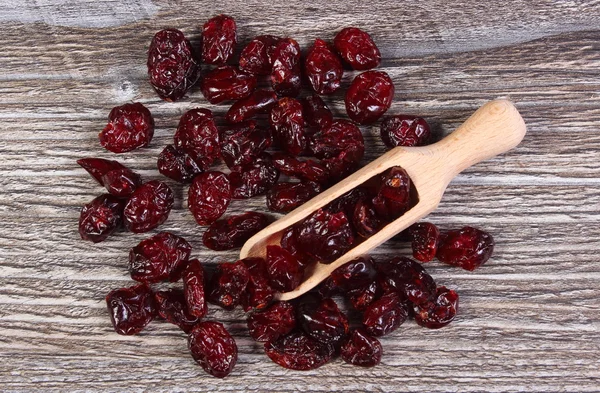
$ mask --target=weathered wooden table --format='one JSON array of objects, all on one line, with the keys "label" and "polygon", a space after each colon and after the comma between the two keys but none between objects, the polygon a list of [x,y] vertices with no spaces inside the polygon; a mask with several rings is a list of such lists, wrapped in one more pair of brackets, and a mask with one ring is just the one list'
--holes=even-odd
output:
[{"label": "weathered wooden table", "polygon": [[[136,0],[123,4],[109,0],[71,4],[65,1],[0,0],[0,153],[0,391],[275,391],[383,391],[387,392],[508,391],[600,391],[600,164],[600,3],[596,1],[517,1],[495,2],[422,0],[416,1],[325,1],[320,4],[298,1],[201,2],[197,1]],[[355,368],[339,360],[311,372],[291,372],[273,364],[247,335],[242,311],[224,312],[212,306],[208,318],[223,321],[236,337],[241,355],[233,374],[224,381],[207,376],[188,354],[184,335],[172,325],[154,322],[139,336],[121,337],[112,331],[103,297],[111,289],[132,284],[126,269],[128,249],[147,236],[121,233],[98,245],[80,241],[77,231],[79,208],[103,191],[74,161],[84,156],[116,157],[99,147],[97,136],[111,107],[135,100],[145,103],[156,117],[157,129],[151,147],[117,157],[147,178],[161,178],[156,169],[156,156],[171,139],[181,113],[199,105],[223,114],[227,107],[208,105],[197,88],[178,104],[161,102],[148,84],[145,66],[147,45],[155,31],[167,27],[179,27],[197,43],[201,23],[221,11],[236,17],[242,44],[261,33],[295,37],[305,49],[316,36],[330,40],[342,27],[358,25],[371,33],[383,53],[382,69],[391,75],[398,89],[391,113],[414,113],[428,118],[438,136],[449,132],[486,100],[506,96],[515,102],[528,124],[529,133],[518,149],[465,171],[450,186],[438,210],[428,218],[446,229],[472,224],[492,232],[497,242],[495,255],[487,265],[472,273],[430,262],[426,267],[439,283],[457,289],[461,295],[460,316],[448,327],[439,331],[420,328],[412,320],[382,340],[385,352],[381,366],[370,369]],[[207,264],[236,260],[236,252],[214,253],[201,246],[201,231],[185,207],[185,187],[170,182],[176,192],[176,207],[162,229],[185,235],[194,247],[194,254]],[[384,152],[375,127],[362,127],[368,148],[365,163]],[[378,259],[410,252],[403,242],[392,241],[375,251]],[[234,202],[231,210],[264,209],[264,198]],[[340,94],[328,101],[339,115],[345,115]],[[346,86],[353,73],[346,73]]]}]

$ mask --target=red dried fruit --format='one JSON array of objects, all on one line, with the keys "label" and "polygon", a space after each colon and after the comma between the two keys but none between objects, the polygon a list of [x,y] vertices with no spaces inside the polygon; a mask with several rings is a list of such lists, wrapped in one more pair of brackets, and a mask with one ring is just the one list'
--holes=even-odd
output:
[{"label": "red dried fruit", "polygon": [[373,41],[369,34],[357,28],[352,27],[341,30],[334,39],[334,44],[336,49],[344,61],[348,63],[354,70],[365,70],[377,67],[380,63],[381,57],[379,50]]},{"label": "red dried fruit", "polygon": [[148,283],[154,283],[169,279],[174,280],[188,261],[191,251],[191,245],[183,238],[168,232],[161,232],[153,236],[142,241],[136,246],[131,249],[129,255],[129,270],[132,278],[137,281]]},{"label": "red dried fruit", "polygon": [[188,111],[181,117],[174,138],[174,142],[176,147],[185,151],[191,156],[203,171],[207,170],[220,155],[219,134],[218,130],[215,124],[212,112],[207,109],[196,108]]},{"label": "red dried fruit", "polygon": [[268,153],[263,153],[251,163],[240,166],[233,167],[232,171],[229,175],[229,179],[231,184],[231,191],[233,199],[245,199],[266,193],[269,189],[275,185],[279,177],[279,171],[273,165],[271,157]]},{"label": "red dried fruit", "polygon": [[294,98],[284,97],[278,101],[276,105],[271,109],[270,116],[270,122],[273,133],[273,137],[279,144],[283,150],[293,155],[299,155],[305,150],[307,142],[304,132],[304,121],[302,111],[302,104]]},{"label": "red dried fruit", "polygon": [[113,160],[109,160],[100,158],[84,158],[77,160],[77,163],[91,175],[100,185],[104,186],[104,181],[103,183],[102,177],[109,172],[116,170],[120,170],[126,168],[126,167],[117,161]]},{"label": "red dried fruit", "polygon": [[455,317],[458,310],[459,298],[458,294],[454,291],[450,290],[443,286],[437,288],[435,298],[431,303],[427,303],[423,305],[414,305],[415,321],[421,326],[433,329],[437,329],[445,326],[454,320]]},{"label": "red dried fruit", "polygon": [[172,191],[167,184],[157,180],[153,180],[143,184],[133,193],[127,202],[124,209],[124,221],[127,228],[132,232],[137,233],[141,233],[149,231],[157,227],[166,221],[168,217],[174,202],[174,196]]},{"label": "red dried fruit", "polygon": [[304,268],[297,258],[288,251],[281,247],[276,245],[270,245],[266,247],[266,263],[269,279],[269,283],[271,287],[281,292],[287,292],[292,290],[299,286],[302,281],[304,274]]},{"label": "red dried fruit", "polygon": [[352,221],[354,228],[359,235],[365,238],[368,238],[380,230],[385,224],[379,217],[372,203],[368,201],[358,201],[353,214]]},{"label": "red dried fruit", "polygon": [[202,34],[202,61],[207,64],[222,65],[226,63],[232,55],[237,41],[237,27],[234,19],[229,16],[221,14],[210,19],[204,24]]},{"label": "red dried fruit", "polygon": [[199,76],[199,63],[196,59],[190,42],[186,39],[182,32],[176,29],[167,29],[159,31],[155,34],[150,45],[147,62],[148,74],[150,78],[150,83],[162,99],[168,101],[175,101],[183,97],[186,93],[195,83]]},{"label": "red dried fruit", "polygon": [[337,198],[333,201],[324,207],[324,209],[332,213],[344,212],[348,218],[353,218],[355,206],[358,202],[367,198],[369,194],[366,188],[362,187],[357,187]]},{"label": "red dried fruit", "polygon": [[409,233],[411,240],[413,255],[414,258],[422,262],[427,262],[433,260],[437,252],[438,242],[440,233],[438,228],[434,224],[426,222],[416,223],[409,227]]},{"label": "red dried fruit", "polygon": [[231,189],[229,179],[224,173],[216,171],[210,171],[201,174],[195,177],[188,191],[188,207],[199,225],[207,225],[211,224],[221,217],[226,210],[231,200]]},{"label": "red dried fruit", "polygon": [[201,85],[201,90],[205,98],[212,104],[218,104],[225,101],[232,100],[237,100],[246,97],[252,93],[256,86],[257,80],[255,76],[243,72],[232,66],[221,66],[211,71],[202,78]]},{"label": "red dried fruit", "polygon": [[250,336],[256,341],[261,342],[267,342],[275,340],[282,336],[291,332],[296,326],[295,310],[292,304],[284,301],[275,303],[263,311],[254,313],[248,317],[247,322]]},{"label": "red dried fruit", "polygon": [[161,174],[174,180],[183,183],[190,183],[195,176],[203,171],[198,165],[190,154],[184,150],[177,148],[172,145],[167,145],[159,155],[157,162],[158,169]]},{"label": "red dried fruit", "polygon": [[382,346],[378,339],[369,335],[367,331],[363,328],[359,328],[352,331],[347,339],[341,347],[340,354],[344,361],[350,364],[363,367],[373,367],[380,363],[383,351]]},{"label": "red dried fruit", "polygon": [[229,168],[252,163],[258,157],[272,144],[270,133],[266,130],[256,127],[256,122],[253,120],[228,127],[221,132],[221,154],[225,162]]},{"label": "red dried fruit", "polygon": [[353,152],[353,161],[358,162],[362,157],[364,153],[364,140],[359,128],[351,122],[346,120],[335,120],[330,127],[322,130],[313,135],[310,139],[310,150],[319,159],[337,157],[341,152]]},{"label": "red dried fruit", "polygon": [[339,289],[331,277],[327,277],[326,279],[319,284],[314,292],[319,299],[329,298],[339,293]]},{"label": "red dried fruit", "polygon": [[361,311],[363,311],[384,293],[378,281],[374,280],[369,284],[361,288],[353,289],[347,292],[346,296],[350,301],[354,309]]},{"label": "red dried fruit", "polygon": [[242,297],[241,302],[243,309],[247,312],[253,309],[263,309],[273,300],[275,292],[269,283],[266,261],[262,258],[246,258],[241,260],[245,264],[248,269],[249,275],[249,279],[245,294]]},{"label": "red dried fruit", "polygon": [[126,197],[132,194],[135,190],[142,182],[141,177],[136,173],[116,161],[97,158],[83,158],[76,162],[89,173],[96,181],[107,189],[111,195],[118,197]]},{"label": "red dried fruit", "polygon": [[382,272],[387,278],[387,284],[393,288],[400,294],[415,304],[423,304],[432,300],[435,294],[436,289],[436,285],[433,279],[420,264],[408,258],[402,257],[395,257],[388,261],[377,265],[378,270]]},{"label": "red dried fruit", "polygon": [[321,97],[316,94],[312,94],[312,95],[305,97],[301,100],[303,108],[304,119],[308,126],[318,129],[324,129],[329,127],[333,121],[333,114],[324,102]]},{"label": "red dried fruit", "polygon": [[131,335],[139,333],[144,327],[150,323],[157,313],[153,294],[149,287],[144,284],[133,286],[134,287],[117,289],[110,292],[106,297],[107,308],[110,315],[111,321],[116,332],[123,335]]},{"label": "red dried fruit", "polygon": [[274,91],[263,89],[258,89],[248,96],[235,102],[228,111],[226,115],[226,120],[231,123],[239,123],[249,119],[260,113],[268,113],[273,106],[277,101],[277,96]]},{"label": "red dried fruit", "polygon": [[251,237],[269,224],[268,217],[260,213],[251,212],[246,213],[234,216],[214,222],[205,232],[203,236],[203,242],[205,246],[212,250],[218,251],[222,251],[240,247]]},{"label": "red dried fruit", "polygon": [[405,322],[408,317],[408,310],[407,305],[403,302],[398,294],[393,292],[384,295],[379,299],[369,305],[365,310],[363,316],[363,324],[367,332],[374,336],[383,336],[392,332]]},{"label": "red dried fruit", "polygon": [[467,226],[460,229],[443,233],[440,237],[436,257],[443,262],[454,266],[458,266],[466,270],[472,271],[482,265],[491,257],[494,247],[494,239],[489,233],[472,227]]},{"label": "red dried fruit", "polygon": [[316,39],[313,45],[307,54],[304,64],[305,68],[305,72],[309,80],[314,91],[319,94],[331,94],[337,90],[340,86],[343,73],[343,70],[341,62],[337,55],[331,50],[326,42],[320,39]]},{"label": "red dried fruit", "polygon": [[282,213],[290,212],[316,195],[321,192],[321,188],[319,184],[314,182],[298,183],[293,183],[281,182],[272,187],[267,193],[267,206],[270,211]]},{"label": "red dried fruit", "polygon": [[294,332],[280,337],[276,340],[267,342],[264,347],[266,353],[273,362],[285,368],[296,370],[308,370],[315,369],[327,363],[333,356],[334,352],[334,348],[331,344],[326,344],[314,339],[302,332]]},{"label": "red dried fruit", "polygon": [[147,146],[152,139],[154,132],[154,121],[150,112],[145,106],[140,103],[133,103],[115,107],[111,111],[108,117],[108,123],[99,135],[100,144],[109,151],[116,153],[121,153],[131,151],[138,148]]},{"label": "red dried fruit", "polygon": [[346,292],[352,290],[362,288],[370,284],[375,279],[376,272],[373,259],[369,258],[360,257],[343,265],[334,270],[331,274],[331,278],[337,287]]},{"label": "red dried fruit", "polygon": [[221,263],[217,265],[216,271],[210,281],[209,301],[227,310],[233,310],[240,302],[250,278],[249,272],[245,264],[241,260],[234,263]]},{"label": "red dried fruit", "polygon": [[378,187],[377,194],[372,201],[374,207],[379,217],[385,220],[391,221],[403,215],[411,206],[411,193],[410,195],[411,183],[410,178],[404,169],[400,167],[393,167],[381,174],[381,179]]},{"label": "red dried fruit", "polygon": [[285,249],[295,256],[302,265],[306,265],[309,261],[309,258],[304,253],[299,250],[297,243],[297,226],[291,226],[283,231],[282,237],[280,243],[281,247]]},{"label": "red dried fruit", "polygon": [[290,38],[284,38],[279,41],[273,52],[273,64],[271,72],[271,83],[276,93],[281,96],[295,97],[299,94],[301,85],[300,52],[300,46],[296,41]]},{"label": "red dried fruit", "polygon": [[200,321],[200,318],[191,314],[188,308],[184,293],[181,289],[170,289],[155,292],[155,299],[160,317],[182,329],[185,333],[189,333]]},{"label": "red dried fruit", "polygon": [[223,378],[230,374],[237,361],[238,351],[236,343],[234,339],[228,332],[220,322],[205,321],[198,324],[191,332],[188,339],[188,346],[195,361],[208,373],[219,378]]},{"label": "red dried fruit", "polygon": [[409,115],[397,115],[384,118],[381,123],[380,128],[380,132],[381,138],[385,145],[391,148],[398,146],[422,146],[428,143],[431,137],[430,129],[428,123],[422,118]]},{"label": "red dried fruit", "polygon": [[328,170],[320,163],[314,160],[306,160],[302,161],[294,157],[279,152],[273,154],[273,165],[284,174],[288,176],[297,178],[301,180],[322,183],[327,182],[329,175]]},{"label": "red dried fruit", "polygon": [[240,55],[239,64],[240,69],[246,72],[257,75],[269,75],[271,71],[273,63],[273,53],[277,45],[281,38],[279,37],[268,35],[261,35],[253,39],[242,51]]},{"label": "red dried fruit", "polygon": [[390,107],[394,96],[395,90],[393,82],[387,73],[378,71],[367,71],[355,77],[352,83],[348,89],[345,96],[345,105],[348,116],[354,121],[360,124],[368,124],[377,121]]},{"label": "red dried fruit", "polygon": [[189,314],[202,319],[206,314],[208,310],[206,299],[204,280],[204,270],[202,265],[198,259],[191,259],[183,271],[182,276],[184,296]]},{"label": "red dried fruit", "polygon": [[308,335],[322,343],[332,344],[336,344],[349,333],[348,319],[345,314],[341,312],[336,303],[331,298],[320,300],[317,304],[305,303],[300,305],[298,311],[298,319],[303,329]]},{"label": "red dried fruit", "polygon": [[106,240],[113,232],[121,226],[123,215],[124,202],[113,196],[108,194],[104,194],[97,197],[89,203],[83,206],[80,214],[79,225],[79,234],[83,240],[89,240],[96,243]]}]

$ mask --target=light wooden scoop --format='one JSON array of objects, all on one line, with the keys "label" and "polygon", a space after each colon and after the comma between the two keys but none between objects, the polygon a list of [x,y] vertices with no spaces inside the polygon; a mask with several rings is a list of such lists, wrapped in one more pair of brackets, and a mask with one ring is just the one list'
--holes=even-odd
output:
[{"label": "light wooden scoop", "polygon": [[448,184],[455,176],[468,167],[514,148],[520,143],[526,132],[526,127],[522,118],[512,103],[506,100],[496,100],[487,103],[480,108],[455,131],[437,143],[422,147],[396,147],[371,163],[304,204],[259,232],[247,241],[241,250],[240,259],[248,257],[266,257],[266,245],[279,244],[283,230],[303,219],[340,196],[393,166],[401,166],[409,175],[418,194],[418,202],[406,213],[357,245],[331,264],[316,263],[312,270],[306,272],[304,282],[294,290],[286,293],[279,294],[278,300],[287,300],[295,298],[310,290],[329,276],[331,272],[340,266],[360,256],[364,255],[430,213],[437,207]]}]

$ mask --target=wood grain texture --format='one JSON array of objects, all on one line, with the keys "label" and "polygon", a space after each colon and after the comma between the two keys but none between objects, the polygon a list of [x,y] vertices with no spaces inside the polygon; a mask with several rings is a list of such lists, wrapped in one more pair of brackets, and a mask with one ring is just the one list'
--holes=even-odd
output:
[{"label": "wood grain texture", "polygon": [[[600,164],[600,1],[519,1],[495,2],[423,0],[288,2],[247,1],[200,2],[196,1],[73,2],[47,0],[25,2],[21,13],[13,2],[0,1],[0,19],[3,23],[0,59],[0,308],[0,391],[62,391],[349,392],[480,392],[600,392]],[[209,377],[190,359],[183,334],[170,324],[154,322],[138,337],[121,337],[112,331],[103,299],[108,290],[131,284],[126,269],[128,249],[147,236],[121,233],[98,245],[79,241],[76,226],[80,207],[102,191],[74,161],[87,156],[115,157],[98,146],[97,136],[111,107],[133,100],[147,104],[157,120],[156,135],[150,147],[118,157],[148,179],[161,178],[155,167],[157,154],[171,139],[179,118],[185,110],[202,105],[222,115],[228,107],[209,105],[195,88],[182,103],[162,103],[146,81],[145,52],[153,33],[163,27],[179,27],[197,43],[200,24],[219,11],[236,17],[242,44],[261,33],[294,36],[304,48],[316,37],[329,39],[342,28],[352,24],[370,31],[385,58],[381,68],[390,74],[398,88],[391,113],[411,112],[428,118],[438,138],[450,132],[484,102],[501,97],[513,99],[528,125],[528,135],[516,150],[468,169],[451,183],[441,205],[428,219],[446,229],[472,224],[490,230],[498,244],[490,263],[472,274],[433,262],[426,266],[439,283],[457,289],[461,296],[460,316],[449,327],[437,331],[424,329],[410,321],[382,341],[385,352],[381,366],[362,370],[337,361],[310,372],[291,372],[271,363],[247,335],[242,311],[226,312],[211,306],[208,318],[224,321],[238,341],[240,357],[233,374],[224,381]],[[162,228],[186,236],[194,248],[194,254],[209,265],[236,258],[236,252],[215,253],[201,246],[201,231],[185,208],[185,187],[170,182],[176,193],[176,208]],[[385,152],[375,127],[361,127],[368,147],[364,164]],[[376,259],[409,254],[406,243],[394,238],[373,252]],[[233,202],[230,212],[264,209],[264,198]],[[344,113],[341,93],[327,99],[338,116]],[[355,74],[349,71],[343,79],[346,87]]]}]

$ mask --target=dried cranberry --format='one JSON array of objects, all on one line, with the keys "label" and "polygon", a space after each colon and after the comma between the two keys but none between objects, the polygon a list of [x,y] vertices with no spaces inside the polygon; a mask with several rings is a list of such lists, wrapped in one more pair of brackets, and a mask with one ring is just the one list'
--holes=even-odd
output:
[{"label": "dried cranberry", "polygon": [[144,327],[150,323],[157,313],[153,293],[147,285],[142,284],[128,288],[123,288],[111,291],[106,297],[107,306],[114,329],[118,334],[127,335],[131,335],[139,333]]},{"label": "dried cranberry", "polygon": [[361,237],[367,238],[378,232],[385,223],[381,220],[377,214],[373,204],[368,201],[358,201],[353,214],[353,224],[356,231]]},{"label": "dried cranberry", "polygon": [[282,248],[286,249],[288,251],[298,259],[301,264],[306,265],[309,261],[310,258],[305,255],[299,248],[297,242],[297,226],[291,226],[283,231],[280,243]]},{"label": "dried cranberry", "polygon": [[83,207],[80,214],[79,225],[79,234],[83,240],[89,240],[95,243],[103,241],[117,229],[121,226],[123,215],[123,201],[109,194],[104,194],[99,196]]},{"label": "dried cranberry", "polygon": [[331,277],[328,277],[318,285],[315,290],[316,296],[320,299],[329,298],[339,293],[339,289]]},{"label": "dried cranberry", "polygon": [[81,166],[93,177],[113,195],[117,197],[126,197],[132,194],[135,190],[142,182],[141,177],[136,173],[116,161],[97,158],[87,158],[76,161]]},{"label": "dried cranberry", "polygon": [[85,158],[77,160],[77,163],[91,175],[100,185],[104,186],[104,183],[102,179],[103,176],[108,173],[115,170],[120,170],[126,168],[126,167],[117,161],[113,160],[109,160],[100,158]]},{"label": "dried cranberry", "polygon": [[234,309],[240,302],[249,281],[249,272],[245,264],[241,260],[234,263],[221,263],[217,265],[217,269],[210,281],[209,301],[214,304],[218,305],[225,309],[230,310]]},{"label": "dried cranberry", "polygon": [[207,64],[222,65],[226,63],[232,55],[237,41],[237,27],[234,19],[226,15],[217,15],[206,22],[203,27],[202,36],[202,61]]},{"label": "dried cranberry", "polygon": [[345,96],[345,105],[348,116],[354,121],[360,124],[367,124],[372,123],[379,119],[390,107],[394,96],[395,90],[393,82],[387,73],[378,71],[367,71],[357,76],[348,89]]},{"label": "dried cranberry", "polygon": [[296,325],[295,311],[292,304],[284,301],[275,303],[263,311],[254,313],[248,317],[247,323],[250,335],[255,341],[262,342],[272,341],[291,332]]},{"label": "dried cranberry", "polygon": [[268,270],[267,272],[266,261],[262,258],[246,258],[241,260],[247,267],[249,274],[249,279],[245,294],[242,297],[241,302],[243,309],[247,312],[253,309],[263,309],[273,300],[275,292],[269,283]]},{"label": "dried cranberry", "polygon": [[229,169],[239,165],[251,164],[258,157],[272,144],[270,133],[266,130],[256,127],[256,122],[252,120],[250,121],[230,126],[223,130],[221,134],[221,154]]},{"label": "dried cranberry", "polygon": [[353,218],[355,206],[359,201],[364,200],[368,197],[368,190],[363,187],[357,187],[346,193],[337,198],[333,201],[327,205],[326,205],[324,209],[332,213],[344,212],[348,218]]},{"label": "dried cranberry", "polygon": [[191,252],[191,245],[183,238],[168,232],[161,232],[153,236],[142,241],[136,246],[131,249],[129,255],[129,270],[133,279],[137,281],[149,283],[155,283],[169,278],[174,279],[177,272],[180,272],[188,260]]},{"label": "dried cranberry", "polygon": [[273,53],[277,45],[281,38],[270,35],[261,35],[253,39],[242,51],[240,55],[239,64],[240,69],[246,72],[257,75],[269,75],[271,71],[273,63]]},{"label": "dried cranberry", "polygon": [[408,310],[407,305],[403,302],[398,294],[393,292],[383,295],[382,297],[371,304],[365,309],[363,317],[363,324],[367,332],[374,336],[383,336],[388,334],[397,329],[400,325],[404,323],[408,317]]},{"label": "dried cranberry", "polygon": [[316,195],[321,192],[321,188],[319,184],[314,182],[298,183],[293,183],[281,182],[272,187],[267,193],[267,206],[270,211],[282,213],[290,212]]},{"label": "dried cranberry", "polygon": [[167,145],[159,155],[157,162],[158,169],[161,174],[174,180],[183,183],[189,183],[198,174],[202,172],[202,170],[198,165],[190,154],[183,149],[176,148],[172,145]]},{"label": "dried cranberry", "polygon": [[284,174],[288,176],[297,178],[301,180],[323,183],[327,182],[329,175],[328,170],[321,164],[314,160],[305,160],[303,161],[291,156],[281,153],[274,153],[273,158],[273,165]]},{"label": "dried cranberry", "polygon": [[185,296],[183,291],[179,289],[170,289],[155,292],[155,299],[160,317],[182,329],[185,333],[189,333],[194,327],[194,326],[200,322],[200,318],[191,314],[187,305]]},{"label": "dried cranberry", "polygon": [[341,312],[336,303],[330,298],[321,300],[317,303],[305,303],[300,305],[298,310],[299,316],[299,322],[304,330],[308,335],[322,343],[333,344],[339,343],[341,339],[347,335],[349,331],[348,320],[345,314]]},{"label": "dried cranberry", "polygon": [[231,123],[239,123],[249,119],[260,113],[268,113],[272,107],[277,101],[277,96],[274,91],[263,89],[256,90],[250,95],[235,102],[228,111],[226,115],[226,120]]},{"label": "dried cranberry", "polygon": [[402,257],[395,257],[388,261],[380,264],[376,267],[387,277],[388,284],[403,296],[415,304],[423,304],[432,300],[435,294],[436,285],[433,279],[420,264],[408,258]]},{"label": "dried cranberry", "polygon": [[274,138],[279,144],[283,150],[293,155],[299,155],[305,150],[307,142],[304,133],[304,121],[302,111],[302,104],[294,98],[284,97],[278,101],[276,105],[271,109],[270,116],[270,122]]},{"label": "dried cranberry", "polygon": [[326,42],[320,39],[316,39],[314,44],[308,52],[304,64],[305,68],[305,72],[309,80],[314,91],[319,94],[331,94],[337,90],[340,86],[343,73],[343,70],[341,62],[337,55],[331,50]]},{"label": "dried cranberry", "polygon": [[199,225],[208,225],[216,221],[226,211],[231,199],[231,190],[230,183],[227,176],[223,172],[211,171],[200,174],[195,177],[188,191],[188,207]]},{"label": "dried cranberry", "polygon": [[276,245],[269,245],[266,249],[266,263],[270,286],[275,289],[281,292],[287,292],[292,290],[299,286],[302,281],[304,274],[304,266],[299,262],[297,258],[288,251],[281,247]]},{"label": "dried cranberry", "polygon": [[339,267],[331,273],[331,277],[336,286],[344,291],[348,291],[364,287],[370,284],[374,279],[376,274],[373,259],[371,258],[360,257]]},{"label": "dried cranberry", "polygon": [[431,261],[435,257],[438,245],[439,235],[440,233],[438,228],[434,224],[426,222],[413,224],[409,229],[409,232],[411,240],[413,253],[414,258],[422,262],[426,262]]},{"label": "dried cranberry", "polygon": [[208,310],[206,302],[206,298],[204,280],[204,270],[202,265],[198,259],[193,259],[189,261],[182,274],[183,288],[186,303],[189,313],[194,316],[202,319],[206,314]]},{"label": "dried cranberry", "polygon": [[381,175],[380,183],[377,191],[377,195],[373,199],[373,205],[378,215],[385,220],[391,221],[403,215],[411,206],[411,183],[410,178],[404,169],[400,167],[392,167]]},{"label": "dried cranberry", "polygon": [[300,52],[300,46],[296,41],[290,38],[286,38],[279,41],[273,52],[273,64],[271,74],[271,82],[274,90],[281,96],[295,97],[299,94],[301,85]]},{"label": "dried cranberry", "polygon": [[368,333],[363,327],[352,331],[347,339],[341,347],[340,354],[344,361],[351,364],[363,367],[373,367],[380,363],[383,351],[382,346],[378,339],[368,334]]},{"label": "dried cranberry", "polygon": [[330,158],[335,157],[345,151],[351,151],[355,154],[354,161],[359,162],[364,153],[364,140],[359,128],[351,122],[346,120],[337,120],[332,123],[330,127],[322,130],[313,135],[310,141],[310,148],[313,154],[318,158]]},{"label": "dried cranberry", "polygon": [[432,329],[437,329],[445,326],[452,322],[455,317],[458,310],[459,298],[458,294],[454,291],[450,290],[443,286],[437,288],[435,298],[432,302],[421,305],[414,305],[415,321],[420,325]]},{"label": "dried cranberry", "polygon": [[305,97],[301,100],[303,108],[304,119],[308,126],[318,129],[324,129],[329,127],[333,121],[333,114],[318,94],[312,94],[312,95]]},{"label": "dried cranberry", "polygon": [[182,32],[176,29],[167,29],[159,31],[155,34],[150,45],[147,62],[148,74],[150,78],[150,83],[162,99],[168,101],[175,101],[183,97],[186,93],[195,83],[199,76],[199,63],[196,59],[190,42],[186,39]]},{"label": "dried cranberry", "polygon": [[397,115],[384,118],[381,123],[380,128],[380,135],[385,145],[391,148],[398,146],[422,146],[427,144],[431,137],[430,129],[428,124],[423,118],[407,115]]},{"label": "dried cranberry", "polygon": [[208,373],[219,378],[223,378],[230,374],[237,361],[238,355],[238,351],[236,343],[234,339],[220,322],[205,321],[198,324],[191,332],[188,339],[188,346],[195,361]]},{"label": "dried cranberry", "polygon": [[138,148],[147,146],[152,139],[154,132],[154,121],[150,112],[145,106],[140,103],[133,103],[115,107],[111,111],[108,118],[108,122],[104,129],[99,133],[100,144],[109,151],[116,153],[121,153],[131,151]]},{"label": "dried cranberry", "polygon": [[202,170],[207,170],[220,155],[219,134],[218,130],[215,124],[212,112],[207,109],[196,108],[188,111],[181,117],[174,138],[175,145],[178,149],[182,149],[189,153]]},{"label": "dried cranberry", "polygon": [[271,157],[268,153],[263,153],[251,163],[240,166],[234,167],[229,175],[232,191],[232,197],[235,199],[245,199],[266,193],[269,189],[275,185],[279,177],[279,171],[273,165]]},{"label": "dried cranberry", "polygon": [[360,288],[349,290],[346,294],[346,296],[350,301],[352,305],[356,310],[363,311],[371,304],[376,300],[384,293],[378,281],[374,280],[369,284]]},{"label": "dried cranberry", "polygon": [[354,70],[365,70],[377,67],[380,63],[381,57],[379,50],[373,41],[369,34],[357,28],[352,27],[341,30],[334,39],[334,44],[336,49],[344,61],[346,61]]},{"label": "dried cranberry", "polygon": [[124,219],[126,227],[132,232],[137,233],[141,233],[149,231],[164,223],[168,217],[174,202],[174,195],[168,184],[155,180],[143,184],[133,193],[127,202],[124,209]]},{"label": "dried cranberry", "polygon": [[314,339],[302,332],[294,332],[280,337],[276,340],[267,342],[264,347],[266,353],[273,362],[285,368],[296,370],[308,370],[315,369],[327,363],[333,357],[334,351],[333,345],[326,344]]},{"label": "dried cranberry", "polygon": [[491,257],[494,246],[494,241],[492,236],[488,233],[479,229],[467,226],[457,230],[446,232],[441,235],[439,244],[436,255],[439,260],[450,265],[458,266],[466,270],[472,271],[482,265]]},{"label": "dried cranberry", "polygon": [[222,251],[240,247],[251,237],[269,224],[268,217],[260,213],[251,212],[246,213],[234,216],[214,222],[205,232],[203,236],[203,242],[205,246],[212,250],[218,251]]},{"label": "dried cranberry", "polygon": [[256,86],[257,80],[255,76],[245,73],[232,66],[221,66],[204,75],[201,82],[201,89],[204,96],[211,104],[218,104],[224,101],[233,100],[237,100],[246,97],[252,93]]}]

